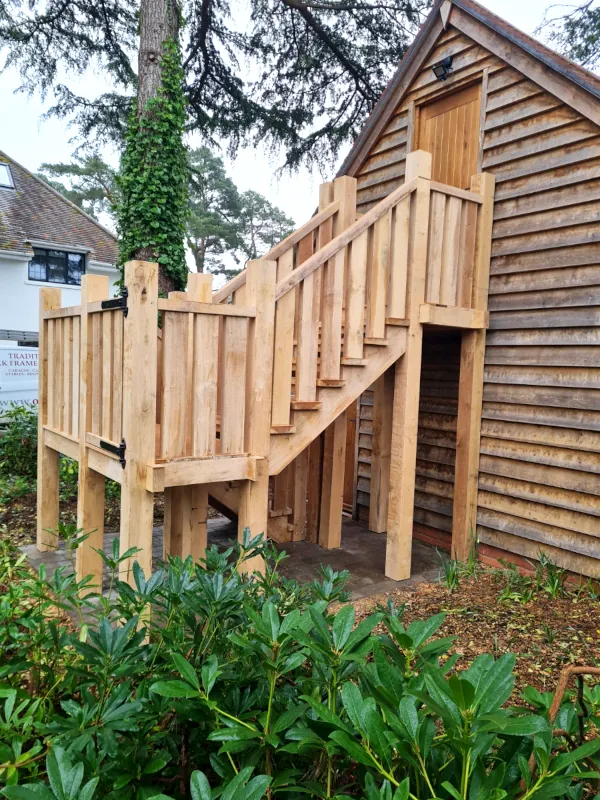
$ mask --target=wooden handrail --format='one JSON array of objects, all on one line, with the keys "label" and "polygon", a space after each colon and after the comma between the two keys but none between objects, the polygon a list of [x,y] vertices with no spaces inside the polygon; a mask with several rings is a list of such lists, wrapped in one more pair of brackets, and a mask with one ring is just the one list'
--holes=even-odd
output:
[{"label": "wooden handrail", "polygon": [[246,283],[246,272],[245,269],[237,275],[221,288],[213,294],[213,303],[217,304],[222,302],[227,299],[227,297]]},{"label": "wooden handrail", "polygon": [[53,309],[42,312],[42,319],[55,319],[80,316],[81,314],[81,305],[76,306],[62,307],[61,308]]},{"label": "wooden handrail", "polygon": [[[276,260],[288,250],[300,242],[303,238],[309,234],[338,211],[340,205],[339,200],[335,200],[321,211],[316,214],[306,223],[297,230],[293,232],[274,247],[261,259],[265,260]],[[213,294],[213,303],[217,304],[222,302],[235,291],[245,285],[246,281],[246,270],[243,270],[223,287]]]},{"label": "wooden handrail", "polygon": [[484,199],[480,194],[467,190],[462,189],[433,181],[431,183],[431,190],[439,192],[444,194],[480,204],[482,204]]},{"label": "wooden handrail", "polygon": [[252,318],[256,316],[256,309],[252,307],[246,307],[231,305],[221,305],[213,303],[205,303],[196,301],[173,299],[158,299],[158,311],[193,313],[223,316],[245,317]]},{"label": "wooden handrail", "polygon": [[361,233],[366,230],[405,197],[416,189],[419,178],[415,179],[399,187],[366,213],[334,239],[320,249],[287,277],[275,286],[275,300],[278,300],[336,254]]}]

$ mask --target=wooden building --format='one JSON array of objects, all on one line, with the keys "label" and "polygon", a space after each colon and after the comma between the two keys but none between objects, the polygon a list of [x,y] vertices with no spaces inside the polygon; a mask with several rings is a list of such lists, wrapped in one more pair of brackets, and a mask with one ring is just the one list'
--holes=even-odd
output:
[{"label": "wooden building", "polygon": [[438,0],[334,181],[321,185],[318,210],[308,222],[214,294],[208,276],[191,275],[187,290],[158,299],[157,265],[138,261],[125,266],[126,297],[108,301],[108,281],[84,276],[81,306],[62,308],[58,289],[43,289],[40,313],[40,399],[38,547],[53,548],[58,516],[58,452],[79,460],[78,524],[92,534],[78,553],[78,575],[100,575],[105,477],[121,482],[121,549],[137,546],[142,567],[150,569],[153,494],[165,492],[165,553],[201,556],[205,548],[208,503],[238,518],[238,528],[284,541],[307,539],[328,548],[340,547],[343,510],[362,518],[371,530],[387,535],[386,576],[399,580],[410,576],[412,535],[448,548],[464,559],[477,537],[483,557],[536,558],[541,550],[573,572],[600,577],[600,81],[495,17],[472,0]]},{"label": "wooden building", "polygon": [[[339,172],[358,180],[357,209],[363,213],[403,182],[406,153],[419,148],[433,153],[433,179],[466,189],[471,175],[484,169],[496,177],[489,303],[490,319],[486,345],[476,530],[483,554],[498,555],[496,549],[531,558],[542,549],[562,565],[583,574],[600,575],[600,159],[600,80],[507,24],[472,0],[443,0],[432,11]],[[415,536],[448,547],[452,528],[460,337],[443,334],[424,338],[415,502]],[[373,392],[361,398],[355,501],[358,517],[368,522],[372,486]],[[447,79],[437,80],[432,66],[449,59]]]}]

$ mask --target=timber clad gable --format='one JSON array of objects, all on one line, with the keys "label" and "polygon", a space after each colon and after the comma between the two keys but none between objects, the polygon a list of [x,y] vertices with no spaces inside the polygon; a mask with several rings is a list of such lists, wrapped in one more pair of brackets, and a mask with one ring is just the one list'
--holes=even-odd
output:
[{"label": "timber clad gable", "polygon": [[[600,99],[587,94],[588,116],[481,44],[491,31],[467,12],[476,5],[461,0],[451,8],[447,30],[440,29],[431,51],[421,57],[420,70],[409,64],[415,74],[394,107],[379,114],[380,133],[359,161],[353,150],[345,164],[358,180],[357,208],[363,214],[404,181],[405,154],[416,148],[433,149],[424,144],[423,120],[433,101],[440,104],[469,91],[481,93],[477,167],[496,176],[489,296],[490,321],[486,341],[476,533],[483,544],[533,559],[542,551],[573,571],[600,576],[600,126]],[[416,535],[449,546],[452,521],[460,341],[441,335],[424,341],[415,502]],[[369,518],[372,398],[368,393],[360,403],[357,502],[359,518]],[[436,80],[430,66],[448,55],[453,55],[453,73],[445,83]],[[477,40],[464,30],[482,28]],[[588,91],[595,78],[585,73]],[[363,133],[355,151],[369,138]]]}]

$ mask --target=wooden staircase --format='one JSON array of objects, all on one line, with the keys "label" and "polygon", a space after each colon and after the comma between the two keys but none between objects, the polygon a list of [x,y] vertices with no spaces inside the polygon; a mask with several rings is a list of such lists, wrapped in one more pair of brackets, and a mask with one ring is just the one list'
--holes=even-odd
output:
[{"label": "wooden staircase", "polygon": [[[210,275],[190,275],[188,289],[159,300],[156,265],[138,261],[125,266],[126,299],[121,304],[107,303],[108,283],[87,275],[82,284],[82,306],[62,309],[55,290],[42,290],[40,356],[40,504],[38,547],[52,547],[45,530],[57,520],[58,489],[54,474],[57,451],[78,459],[80,466],[78,521],[92,535],[78,553],[78,573],[100,575],[101,563],[93,548],[102,547],[104,476],[120,482],[122,487],[121,548],[140,547],[137,557],[147,571],[150,567],[153,494],[165,492],[165,554],[202,556],[205,546],[208,496],[237,514],[240,533],[246,528],[282,539],[309,537],[327,547],[340,546],[346,409],[378,379],[386,374],[389,455],[379,478],[380,517],[388,522],[387,575],[398,579],[409,576],[423,326],[459,327],[481,337],[474,339],[468,424],[475,424],[486,321],[493,178],[475,175],[470,192],[431,182],[431,155],[418,151],[407,156],[406,182],[363,215],[356,215],[356,180],[344,176],[320,188],[319,209],[312,219],[213,295]],[[465,484],[472,493],[474,450],[467,436]],[[159,338],[155,336],[157,313],[162,318]]]}]

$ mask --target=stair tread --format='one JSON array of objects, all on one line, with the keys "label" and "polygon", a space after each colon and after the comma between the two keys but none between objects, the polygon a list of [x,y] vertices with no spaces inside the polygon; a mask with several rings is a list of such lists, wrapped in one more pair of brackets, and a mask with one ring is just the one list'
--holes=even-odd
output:
[{"label": "stair tread", "polygon": [[382,337],[365,337],[363,341],[364,345],[381,346],[387,346],[389,343],[389,339]]},{"label": "stair tread", "polygon": [[363,367],[367,366],[368,360],[363,358],[364,359],[356,358],[346,358],[344,357],[340,359],[343,366],[352,366]]},{"label": "stair tread", "polygon": [[346,381],[342,379],[317,379],[317,387],[322,388],[342,388],[346,385]]},{"label": "stair tread", "polygon": [[296,425],[272,425],[270,431],[271,435],[278,435],[293,434],[296,430]]},{"label": "stair tread", "polygon": [[321,409],[322,405],[322,401],[300,401],[293,400],[291,403],[291,408],[296,411],[317,411]]}]

